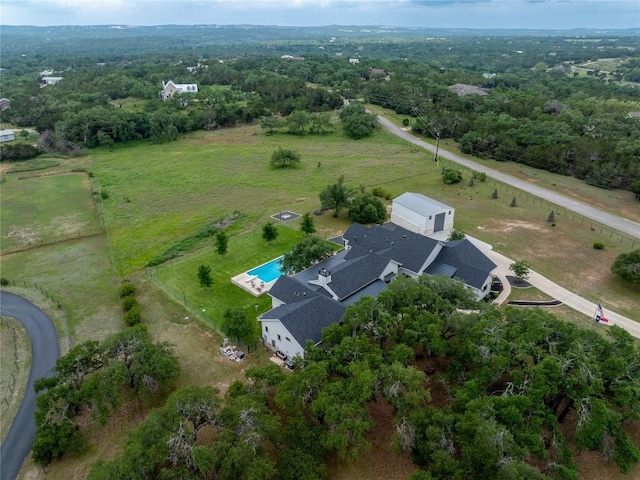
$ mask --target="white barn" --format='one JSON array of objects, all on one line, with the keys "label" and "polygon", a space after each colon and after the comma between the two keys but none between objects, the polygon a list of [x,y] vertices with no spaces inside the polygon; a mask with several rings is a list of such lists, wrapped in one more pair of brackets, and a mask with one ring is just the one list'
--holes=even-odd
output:
[{"label": "white barn", "polygon": [[54,85],[63,80],[63,77],[45,76],[41,79],[44,85]]},{"label": "white barn", "polygon": [[393,200],[392,205],[391,222],[406,229],[419,234],[427,236],[440,231],[450,232],[453,228],[454,222],[454,214],[455,210],[451,207],[435,200],[418,193],[406,192]]},{"label": "white barn", "polygon": [[159,94],[159,95],[162,100],[166,100],[171,98],[177,93],[198,93],[198,88],[197,84],[177,84],[172,81],[164,82],[163,80],[163,87]]}]

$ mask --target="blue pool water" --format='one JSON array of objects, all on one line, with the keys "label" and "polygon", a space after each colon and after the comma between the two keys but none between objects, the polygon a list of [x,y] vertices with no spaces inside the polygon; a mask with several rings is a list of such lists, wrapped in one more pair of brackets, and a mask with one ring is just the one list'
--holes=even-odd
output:
[{"label": "blue pool water", "polygon": [[247,271],[248,275],[255,275],[261,280],[266,283],[272,281],[276,279],[284,273],[281,270],[281,261],[283,257],[281,256],[248,272]]}]

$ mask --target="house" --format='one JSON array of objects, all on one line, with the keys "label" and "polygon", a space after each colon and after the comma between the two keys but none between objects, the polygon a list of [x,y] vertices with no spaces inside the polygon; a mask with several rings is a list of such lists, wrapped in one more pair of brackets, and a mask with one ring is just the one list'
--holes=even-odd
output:
[{"label": "house", "polygon": [[476,95],[483,96],[490,95],[487,91],[481,88],[471,85],[457,83],[449,87],[449,89],[456,93],[459,96],[463,96],[475,94]]},{"label": "house", "polygon": [[359,64],[360,62],[361,61],[357,58],[350,58],[349,61],[350,64],[355,65]]},{"label": "house", "polygon": [[442,231],[449,232],[453,229],[455,210],[451,207],[418,193],[407,192],[392,200],[392,205],[391,222],[421,235],[430,235],[436,232]]},{"label": "house", "polygon": [[163,89],[159,93],[160,98],[164,101],[173,97],[177,93],[198,93],[198,88],[197,84],[177,84],[172,81],[164,82],[163,80]]},{"label": "house", "polygon": [[386,81],[390,81],[391,78],[389,73],[385,70],[380,68],[371,67],[368,73],[368,76],[367,80],[370,80],[376,78],[382,78]]},{"label": "house", "polygon": [[459,279],[481,299],[489,292],[492,279],[491,271],[497,267],[468,239],[446,242],[440,241],[406,229],[393,223],[387,223],[370,227],[358,224],[351,225],[341,238],[345,249],[323,261],[291,277],[282,275],[268,292],[272,299],[272,309],[257,317],[261,325],[263,343],[283,357],[304,356],[304,346],[308,340],[317,345],[321,340],[322,329],[340,321],[346,308],[364,296],[375,297],[385,290],[389,282],[398,275],[402,274],[416,278],[422,274],[441,275]]},{"label": "house", "polygon": [[11,107],[11,101],[7,98],[0,98],[0,110],[5,110]]},{"label": "house", "polygon": [[54,85],[56,84],[63,79],[63,77],[45,76],[41,78],[42,83],[45,85]]},{"label": "house", "polygon": [[11,141],[15,140],[15,135],[13,131],[5,129],[6,130],[0,130],[0,143],[8,142]]}]

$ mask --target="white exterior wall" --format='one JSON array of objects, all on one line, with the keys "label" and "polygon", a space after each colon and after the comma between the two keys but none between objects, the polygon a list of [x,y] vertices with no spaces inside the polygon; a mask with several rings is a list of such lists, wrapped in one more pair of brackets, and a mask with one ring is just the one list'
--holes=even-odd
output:
[{"label": "white exterior wall", "polygon": [[453,230],[455,209],[451,208],[446,208],[431,211],[427,214],[422,214],[408,208],[394,201],[392,204],[391,222],[406,229],[419,234],[427,236],[434,233],[435,225],[435,218],[437,214],[445,213],[443,229],[445,231]]},{"label": "white exterior wall", "polygon": [[474,289],[475,292],[478,300],[480,300],[486,296],[490,291],[493,278],[493,276],[489,275],[485,281],[481,289],[480,290]]},{"label": "white exterior wall", "polygon": [[395,202],[392,203],[391,222],[408,230],[423,235],[427,235],[433,232],[433,219],[431,223],[430,230],[427,221],[427,217],[426,217]]},{"label": "white exterior wall", "polygon": [[297,355],[304,357],[304,349],[284,326],[279,320],[265,320],[261,320],[262,326],[262,338],[266,346],[275,351],[279,351],[286,354],[288,357],[292,358]]}]

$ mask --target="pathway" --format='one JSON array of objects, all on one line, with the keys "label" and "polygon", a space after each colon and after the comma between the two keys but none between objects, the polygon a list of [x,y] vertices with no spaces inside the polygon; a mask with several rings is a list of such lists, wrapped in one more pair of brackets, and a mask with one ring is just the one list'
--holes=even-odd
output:
[{"label": "pathway", "polygon": [[[548,201],[549,202],[569,210],[634,238],[640,239],[640,224],[622,217],[614,215],[582,202],[558,193],[551,191],[515,177],[484,166],[439,147],[438,152],[439,156],[460,164],[477,171],[485,172],[490,177]],[[382,116],[378,116],[379,123],[391,133],[407,141],[435,153],[435,146],[417,138]]]}]

